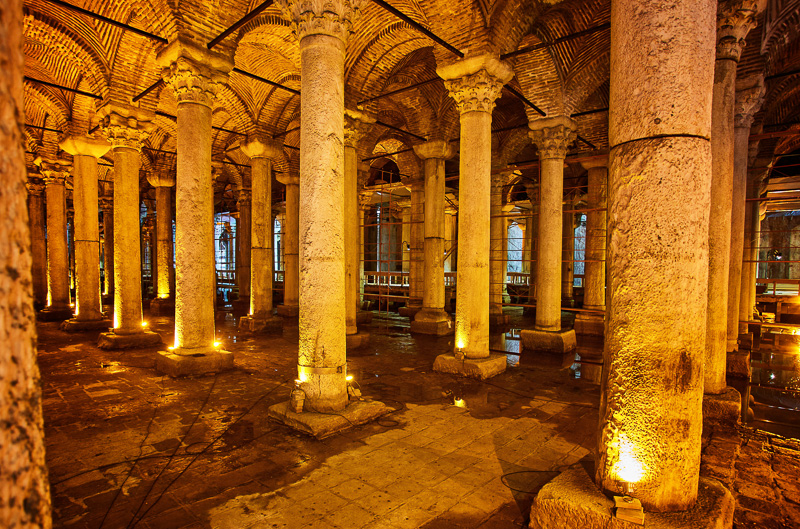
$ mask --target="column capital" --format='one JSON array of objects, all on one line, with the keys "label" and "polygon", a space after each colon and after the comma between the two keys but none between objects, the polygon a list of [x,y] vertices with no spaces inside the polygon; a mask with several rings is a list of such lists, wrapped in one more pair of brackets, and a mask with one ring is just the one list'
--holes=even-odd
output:
[{"label": "column capital", "polygon": [[211,164],[212,168],[211,173],[212,171],[212,183],[216,183],[217,179],[224,174],[224,169],[225,165],[224,162],[217,160],[212,160]]},{"label": "column capital", "polygon": [[99,206],[101,210],[105,212],[108,211],[113,211],[113,196],[101,196],[99,199]]},{"label": "column capital", "polygon": [[26,186],[28,193],[32,196],[42,196],[45,188],[46,187],[42,184],[36,182],[26,181]]},{"label": "column capital", "polygon": [[748,87],[738,89],[735,94],[734,115],[735,128],[745,128],[749,129],[752,125],[755,114],[758,112],[764,100],[765,95],[764,76],[758,76],[752,80],[745,80],[740,86],[744,85]]},{"label": "column capital", "polygon": [[55,159],[38,157],[33,163],[38,166],[44,182],[47,185],[64,185],[66,179],[69,175],[72,169],[68,161],[60,159]]},{"label": "column capital", "polygon": [[450,142],[442,140],[434,140],[413,146],[414,151],[417,156],[423,160],[432,158],[446,160],[452,157],[455,153],[455,149]]},{"label": "column capital", "polygon": [[100,120],[100,126],[110,142],[112,148],[128,148],[141,151],[142,144],[155,128],[155,113],[139,108],[112,101],[108,101],[97,110],[97,116]]},{"label": "column capital", "polygon": [[376,120],[367,114],[358,110],[350,109],[345,109],[344,118],[344,138],[345,146],[355,148],[357,144],[368,131]]},{"label": "column capital", "polygon": [[607,168],[608,164],[608,157],[607,153],[602,155],[595,156],[591,158],[593,159],[582,161],[580,162],[582,167],[587,170],[595,168]]},{"label": "column capital", "polygon": [[299,185],[299,176],[286,173],[276,174],[276,179],[281,183],[285,185]]},{"label": "column capital", "polygon": [[239,188],[236,192],[236,198],[238,207],[247,206],[251,205],[252,196],[252,192],[251,188]]},{"label": "column capital", "polygon": [[364,210],[368,209],[371,205],[372,198],[373,192],[369,191],[359,193],[358,197],[359,205],[359,209],[363,211]]},{"label": "column capital", "polygon": [[717,60],[733,60],[738,62],[745,44],[745,38],[750,30],[756,25],[756,16],[758,12],[758,0],[723,0],[718,3],[717,20],[717,39],[716,56]]},{"label": "column capital", "polygon": [[251,159],[258,158],[267,158],[273,160],[279,159],[283,154],[283,146],[282,142],[270,139],[263,135],[252,135],[238,145],[241,152]]},{"label": "column capital", "polygon": [[311,35],[326,35],[334,37],[346,42],[353,23],[358,17],[363,0],[328,0],[324,2],[317,0],[277,0],[276,3],[281,10],[285,18],[291,22],[292,31],[296,34],[299,40]]},{"label": "column capital", "polygon": [[108,152],[111,147],[110,143],[106,139],[85,135],[70,135],[63,138],[59,143],[59,148],[73,156],[92,156],[96,158],[100,158]]},{"label": "column capital", "polygon": [[568,148],[576,139],[577,135],[576,131],[577,125],[571,118],[564,116],[558,116],[556,117],[539,119],[532,122],[528,125],[531,129],[529,135],[534,144],[539,148],[539,159],[564,159]]},{"label": "column capital", "polygon": [[226,83],[229,72],[233,69],[233,61],[224,54],[213,52],[189,39],[184,37],[179,37],[167,45],[156,57],[157,62],[162,68],[161,75],[165,82],[172,86],[178,103],[187,102],[196,103],[211,107],[218,92]]},{"label": "column capital", "polygon": [[172,171],[159,171],[157,172],[151,172],[147,174],[147,180],[149,184],[155,188],[164,187],[171,187],[175,186],[176,176]]},{"label": "column capital", "polygon": [[455,101],[459,112],[463,113],[475,111],[491,113],[499,96],[503,85],[510,81],[514,74],[513,70],[495,55],[489,54],[484,54],[463,59],[457,62],[438,67],[436,72],[444,81],[445,86]]},{"label": "column capital", "polygon": [[424,184],[424,177],[420,176],[401,176],[401,181],[404,186],[410,191],[414,188],[421,189]]}]

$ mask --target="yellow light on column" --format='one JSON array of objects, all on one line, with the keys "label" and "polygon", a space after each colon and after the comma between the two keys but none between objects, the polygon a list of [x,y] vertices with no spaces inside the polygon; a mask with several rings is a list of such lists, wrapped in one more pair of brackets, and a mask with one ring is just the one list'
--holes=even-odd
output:
[{"label": "yellow light on column", "polygon": [[646,472],[644,465],[639,460],[636,456],[635,446],[623,432],[619,437],[619,456],[618,460],[614,465],[614,473],[618,476],[620,481],[631,483],[637,483],[642,480]]}]

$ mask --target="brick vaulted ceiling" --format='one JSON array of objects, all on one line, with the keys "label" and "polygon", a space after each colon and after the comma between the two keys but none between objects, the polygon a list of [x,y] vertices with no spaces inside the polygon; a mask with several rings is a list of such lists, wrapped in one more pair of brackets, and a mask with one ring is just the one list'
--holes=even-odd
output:
[{"label": "brick vaulted ceiling", "polygon": [[[24,9],[26,76],[106,97],[130,99],[160,79],[160,70],[154,58],[163,44],[44,0],[26,0]],[[393,6],[462,51],[489,50],[500,54],[553,40],[610,22],[610,0],[389,0]],[[455,58],[450,52],[373,2],[366,1],[349,40],[345,68],[347,105],[436,77],[436,64]],[[608,106],[610,37],[608,28],[508,59],[516,74],[509,85],[549,115],[578,114]],[[280,171],[298,170],[298,132],[300,99],[298,95],[233,72],[213,114],[213,137],[214,159],[247,164],[235,146],[242,136],[229,132],[250,133],[258,130],[283,137],[287,148],[276,168]],[[73,5],[171,40],[180,32],[205,44],[260,4],[261,0],[69,0]],[[295,39],[277,7],[272,5],[215,48],[233,56],[237,67],[294,89],[300,89],[299,50]],[[95,125],[96,99],[36,83],[25,82],[25,101],[27,152],[68,157],[56,151],[60,133],[40,128],[83,134]],[[440,79],[365,105],[380,121],[428,139],[454,139],[460,134],[458,114]],[[740,66],[740,76],[762,72],[768,77],[800,68],[799,0],[772,0],[751,33]],[[493,114],[493,166],[498,167],[536,155],[526,136],[526,124],[540,115],[508,91],[504,91]],[[766,101],[755,122],[756,131],[774,124],[800,122],[800,74],[768,80]],[[581,137],[570,153],[607,150],[607,112],[576,116]],[[422,140],[385,127],[375,126],[359,145],[362,156],[410,147]],[[147,146],[169,152],[175,150],[176,122],[161,115]],[[170,91],[162,86],[139,101],[142,106],[174,117],[177,105]],[[798,143],[796,136],[762,140],[758,157],[779,155]],[[174,156],[142,156],[145,172],[174,163]],[[241,183],[247,169],[227,164],[225,182]],[[402,173],[413,174],[420,171],[411,155],[398,158]],[[27,155],[31,170],[34,154]]]}]

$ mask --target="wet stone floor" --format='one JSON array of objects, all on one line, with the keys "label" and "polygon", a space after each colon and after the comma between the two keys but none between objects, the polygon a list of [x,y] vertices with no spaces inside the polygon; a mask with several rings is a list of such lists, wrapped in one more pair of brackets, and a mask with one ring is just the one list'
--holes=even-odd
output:
[{"label": "wet stone floor", "polygon": [[[156,349],[110,352],[97,349],[93,333],[66,334],[50,323],[39,324],[39,358],[42,375],[47,452],[53,499],[55,528],[385,528],[390,529],[525,528],[533,495],[560,470],[590,455],[595,443],[599,388],[580,379],[570,361],[544,361],[531,352],[519,353],[519,342],[498,332],[493,338],[492,349],[509,351],[507,372],[486,382],[470,381],[430,371],[435,355],[452,350],[452,337],[431,338],[408,335],[408,318],[376,313],[372,323],[360,329],[371,333],[371,344],[348,354],[348,368],[365,397],[383,401],[395,410],[388,416],[319,441],[267,420],[267,407],[287,399],[295,376],[298,328],[286,327],[283,334],[248,337],[237,333],[232,318],[218,324],[218,340],[235,355],[236,370],[197,379],[170,379],[154,371]],[[739,451],[736,432],[727,432],[720,443],[728,442],[736,458],[750,451],[796,493],[800,458],[764,459],[755,447],[772,441],[752,438],[749,447]],[[759,503],[750,502],[747,520],[736,506],[743,527],[774,509],[767,501],[782,501],[796,509],[797,504],[763,482]],[[172,343],[172,318],[149,318],[149,327]],[[741,466],[732,462],[717,471],[734,480]],[[792,527],[789,516],[772,516],[776,527]],[[708,438],[705,450],[720,455],[715,439]],[[526,325],[522,314],[513,314],[512,326]]]}]

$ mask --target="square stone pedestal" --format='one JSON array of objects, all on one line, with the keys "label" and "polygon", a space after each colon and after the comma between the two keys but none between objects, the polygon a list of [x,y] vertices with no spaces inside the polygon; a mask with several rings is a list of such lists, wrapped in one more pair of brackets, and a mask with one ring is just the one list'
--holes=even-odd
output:
[{"label": "square stone pedestal", "polygon": [[346,335],[346,349],[351,350],[359,348],[368,345],[370,340],[370,333],[366,332],[357,332],[356,334],[352,334]]},{"label": "square stone pedestal", "polygon": [[752,332],[741,334],[738,335],[738,348],[740,351],[743,350],[751,351],[753,347],[753,340],[754,336]]},{"label": "square stone pedestal", "polygon": [[423,306],[406,306],[398,308],[398,314],[401,316],[408,317],[413,319],[417,312],[421,311]]},{"label": "square stone pedestal", "polygon": [[74,318],[62,322],[60,326],[61,330],[68,332],[106,331],[112,327],[112,321],[105,319],[97,320],[81,321]]},{"label": "square stone pedestal", "polygon": [[[531,507],[529,529],[634,529],[638,526],[615,517],[613,498],[609,498],[598,489],[584,467],[579,463],[557,476],[539,491]],[[663,513],[645,511],[644,527],[651,529],[730,529],[732,525],[735,502],[731,494],[719,481],[700,476],[697,503],[686,511]]]},{"label": "square stone pedestal", "polygon": [[392,410],[380,401],[374,401],[362,400],[349,403],[344,410],[333,413],[323,413],[309,412],[295,413],[289,406],[289,401],[276,404],[270,407],[268,411],[269,418],[278,422],[282,423],[291,428],[315,437],[320,440],[358,425],[366,423],[390,412]]},{"label": "square stone pedestal", "polygon": [[358,311],[356,317],[357,326],[358,325],[371,324],[373,317],[373,313],[370,311]]},{"label": "square stone pedestal", "polygon": [[174,315],[175,309],[175,302],[174,298],[155,298],[150,301],[150,314],[153,316],[167,316]]},{"label": "square stone pedestal", "polygon": [[45,308],[37,313],[37,320],[45,322],[63,321],[72,318],[74,315],[74,309],[68,307],[68,308],[59,309]]},{"label": "square stone pedestal", "polygon": [[731,377],[742,378],[750,380],[751,376],[750,351],[748,350],[739,350],[727,354],[726,365],[726,376]]},{"label": "square stone pedestal", "polygon": [[245,332],[254,333],[278,333],[282,332],[283,325],[283,321],[281,317],[258,318],[251,316],[242,316],[239,321],[239,330]]},{"label": "square stone pedestal", "polygon": [[504,372],[507,366],[507,359],[506,355],[500,354],[490,354],[489,357],[476,359],[465,358],[463,359],[457,359],[453,353],[448,353],[437,356],[432,369],[435,371],[460,375],[466,377],[484,380],[492,377]]},{"label": "square stone pedestal", "polygon": [[140,333],[130,334],[115,334],[112,330],[101,334],[98,338],[98,347],[102,349],[109,349],[114,350],[136,348],[141,348],[154,347],[162,344],[162,339],[157,333],[150,331],[144,331]]},{"label": "square stone pedestal", "polygon": [[604,315],[596,313],[579,312],[575,314],[574,329],[575,333],[579,335],[600,336],[600,337],[604,336]]},{"label": "square stone pedestal", "polygon": [[171,377],[194,376],[199,376],[216,373],[232,369],[234,368],[233,353],[222,350],[208,350],[198,353],[186,355],[180,355],[170,351],[159,351],[156,360],[156,370]]},{"label": "square stone pedestal", "polygon": [[740,422],[741,412],[741,395],[735,388],[728,386],[722,394],[704,394],[702,410],[704,422],[709,421],[734,424]]},{"label": "square stone pedestal", "polygon": [[545,353],[561,354],[571,352],[575,350],[577,346],[576,335],[574,329],[557,331],[525,330],[520,331],[520,338],[524,349]]},{"label": "square stone pedestal", "polygon": [[299,305],[278,305],[276,308],[277,315],[283,318],[292,319],[297,319],[299,316]]}]

